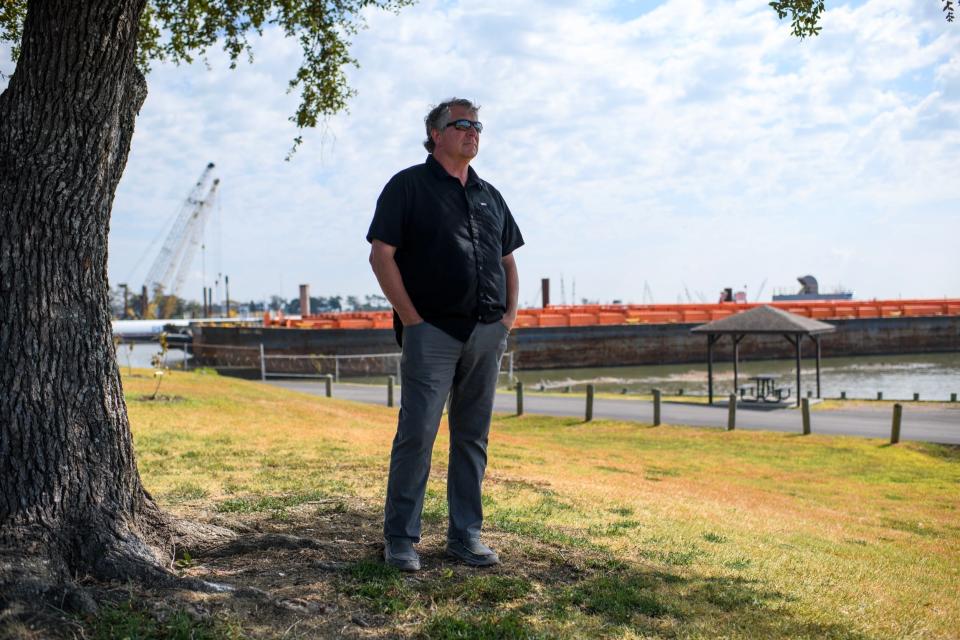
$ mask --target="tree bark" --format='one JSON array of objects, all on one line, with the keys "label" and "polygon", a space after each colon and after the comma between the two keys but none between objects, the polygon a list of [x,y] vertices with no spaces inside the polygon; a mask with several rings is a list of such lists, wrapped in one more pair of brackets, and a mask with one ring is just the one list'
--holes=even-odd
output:
[{"label": "tree bark", "polygon": [[127,159],[136,116],[146,96],[146,82],[134,64],[138,21],[146,0],[31,0],[25,21],[20,59],[6,89],[0,96],[0,600],[4,584],[34,585],[37,592],[86,572],[107,579],[152,578],[162,575],[178,527],[156,507],[140,482],[112,339],[107,274],[107,241],[112,201]]}]

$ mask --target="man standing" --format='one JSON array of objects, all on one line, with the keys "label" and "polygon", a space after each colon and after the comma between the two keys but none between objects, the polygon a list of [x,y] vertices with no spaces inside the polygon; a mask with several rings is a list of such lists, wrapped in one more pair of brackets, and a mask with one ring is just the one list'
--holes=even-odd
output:
[{"label": "man standing", "polygon": [[447,484],[449,520],[446,552],[472,566],[487,566],[500,563],[496,553],[480,541],[482,520],[481,487],[486,465],[487,441],[498,374],[509,331],[516,319],[519,281],[513,251],[523,245],[523,238],[500,192],[479,177],[468,164],[478,154],[482,125],[477,119],[478,107],[468,100],[452,98],[432,109],[425,119],[427,162],[401,171],[390,180],[379,197],[367,238],[372,245],[370,260],[380,286],[394,309],[394,325],[401,348],[401,409],[391,455],[384,520],[385,562],[406,571],[417,571],[421,564],[413,545],[420,540],[422,510],[433,446],[447,396],[451,399],[449,414],[450,442]]}]

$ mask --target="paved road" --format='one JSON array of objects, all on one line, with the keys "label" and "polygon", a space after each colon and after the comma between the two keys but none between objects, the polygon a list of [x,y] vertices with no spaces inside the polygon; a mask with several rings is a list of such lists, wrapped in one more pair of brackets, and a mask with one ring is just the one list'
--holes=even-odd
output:
[{"label": "paved road", "polygon": [[[814,433],[890,438],[892,410],[889,405],[882,408],[857,408],[811,412],[811,428]],[[900,439],[955,444],[960,444],[960,409],[942,409],[915,407],[905,403]],[[737,412],[737,429],[768,430],[799,433],[802,429],[800,411],[793,409],[750,407],[741,405]],[[727,407],[664,402],[661,409],[662,423],[711,427],[726,427]],[[562,416],[584,416],[585,402],[583,395],[550,396],[527,393],[524,398],[524,408],[526,413]],[[597,398],[594,407],[594,418],[647,422],[652,422],[653,404],[649,401]],[[386,405],[386,386],[335,383],[333,390],[334,397],[367,403]],[[299,391],[321,395],[325,393],[324,383],[309,381],[271,380],[268,384]],[[495,402],[495,411],[507,413],[516,411],[515,394],[508,392],[498,392]],[[396,396],[399,402],[399,389]]]}]

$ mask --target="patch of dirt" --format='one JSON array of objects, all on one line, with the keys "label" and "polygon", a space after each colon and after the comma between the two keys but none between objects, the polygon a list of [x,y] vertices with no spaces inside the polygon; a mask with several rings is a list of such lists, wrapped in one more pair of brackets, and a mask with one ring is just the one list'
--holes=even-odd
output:
[{"label": "patch of dirt", "polygon": [[[382,605],[354,589],[357,563],[382,564],[382,512],[366,504],[344,500],[336,504],[304,505],[289,509],[282,520],[271,519],[270,514],[220,514],[205,521],[235,529],[245,541],[272,540],[274,544],[242,544],[239,554],[180,555],[175,565],[179,576],[234,587],[230,592],[157,591],[131,584],[82,583],[102,605],[134,602],[137,610],[161,621],[183,614],[201,623],[217,620],[238,625],[246,638],[415,638],[434,605],[431,589],[441,584],[456,585],[477,576],[499,575],[549,587],[575,583],[597,566],[597,554],[534,541],[512,534],[488,531],[483,538],[499,552],[503,565],[482,570],[463,565],[445,555],[445,524],[428,525],[429,531],[418,546],[423,569],[413,574],[401,574],[400,581],[417,597],[414,605],[395,612],[383,611]],[[84,638],[92,635],[79,618],[52,610],[47,618],[30,620],[11,636],[0,632],[0,638]],[[208,512],[180,507],[177,515],[201,521]],[[299,538],[302,545],[287,544]]]},{"label": "patch of dirt", "polygon": [[157,394],[155,397],[152,395],[142,395],[131,398],[135,401],[142,402],[173,403],[185,402],[188,399],[182,396],[161,394]]}]

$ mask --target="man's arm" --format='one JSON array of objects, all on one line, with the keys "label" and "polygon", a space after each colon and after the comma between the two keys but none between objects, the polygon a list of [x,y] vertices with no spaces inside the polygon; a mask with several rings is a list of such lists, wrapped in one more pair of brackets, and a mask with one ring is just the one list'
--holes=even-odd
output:
[{"label": "man's arm", "polygon": [[373,271],[384,294],[396,311],[405,327],[423,322],[423,318],[419,314],[413,304],[404,286],[400,272],[395,260],[396,247],[374,239],[371,246],[370,261]]},{"label": "man's arm", "polygon": [[516,321],[518,307],[519,285],[519,279],[517,267],[515,259],[512,253],[501,258],[506,277],[506,294],[507,304],[506,311],[501,321],[509,330]]}]

